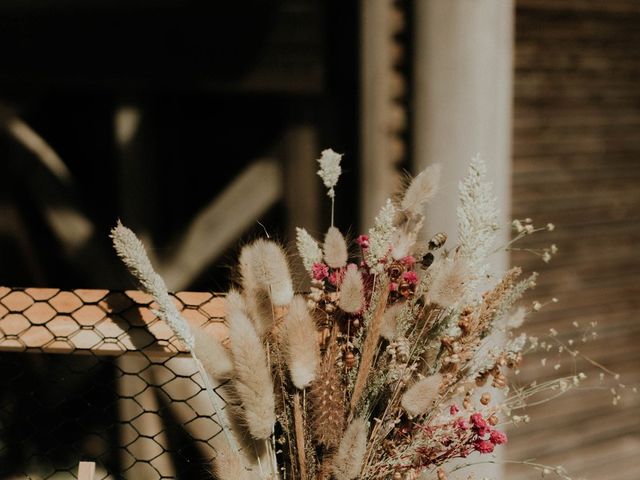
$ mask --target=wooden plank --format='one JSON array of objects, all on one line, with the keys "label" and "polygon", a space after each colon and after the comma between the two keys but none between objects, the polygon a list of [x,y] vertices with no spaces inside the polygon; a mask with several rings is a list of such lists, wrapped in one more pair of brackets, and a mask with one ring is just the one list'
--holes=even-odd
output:
[{"label": "wooden plank", "polygon": [[94,462],[80,462],[78,468],[78,480],[95,480],[95,471],[96,467]]},{"label": "wooden plank", "polygon": [[[20,289],[0,287],[0,351],[35,351],[46,353],[91,353],[99,355],[116,355],[140,350],[151,356],[168,356],[188,353],[185,347],[173,334],[170,328],[155,313],[157,306],[149,296],[139,291],[75,290],[36,289],[32,288]],[[220,338],[226,338],[224,319],[224,301],[222,295],[206,292],[179,292],[172,296],[178,308],[193,327],[202,327],[204,332]]]}]

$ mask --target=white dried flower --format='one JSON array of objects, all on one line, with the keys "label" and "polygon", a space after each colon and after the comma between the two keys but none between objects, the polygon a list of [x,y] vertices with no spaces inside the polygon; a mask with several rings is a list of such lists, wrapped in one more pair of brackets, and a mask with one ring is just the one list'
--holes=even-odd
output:
[{"label": "white dried flower", "polygon": [[495,240],[495,233],[498,228],[497,221],[497,200],[493,192],[491,183],[486,180],[486,164],[477,156],[471,160],[467,177],[459,185],[459,198],[460,204],[457,210],[458,224],[458,235],[460,246],[460,255],[468,260],[470,268],[475,272],[477,278],[481,278],[486,272],[488,268],[486,264],[487,258],[491,251]]},{"label": "white dried flower", "polygon": [[378,264],[379,260],[385,257],[389,251],[391,238],[396,229],[394,225],[394,218],[396,210],[390,199],[387,199],[386,203],[381,209],[375,219],[374,225],[369,231],[369,247],[365,252],[365,259],[372,270],[379,273],[384,269]]},{"label": "white dried flower", "polygon": [[296,230],[296,238],[298,251],[304,266],[307,271],[311,272],[313,264],[322,262],[323,253],[320,247],[314,238],[303,228],[298,227]]},{"label": "white dried flower", "polygon": [[321,152],[321,158],[317,160],[320,165],[320,170],[316,173],[320,176],[328,190],[327,194],[331,199],[335,198],[335,193],[334,189],[342,172],[340,164],[342,156],[331,149],[326,149]]},{"label": "white dried flower", "polygon": [[552,223],[548,223],[546,226],[547,230],[549,231],[553,231],[555,229],[555,225]]}]

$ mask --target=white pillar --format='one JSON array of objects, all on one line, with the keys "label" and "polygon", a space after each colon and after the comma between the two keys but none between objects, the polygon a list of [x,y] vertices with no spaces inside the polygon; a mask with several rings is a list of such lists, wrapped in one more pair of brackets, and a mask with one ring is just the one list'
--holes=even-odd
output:
[{"label": "white pillar", "polygon": [[[469,160],[479,153],[487,164],[501,208],[501,220],[508,221],[510,206],[511,140],[514,5],[512,0],[421,0],[416,2],[415,53],[414,159],[416,172],[432,163],[440,162],[443,167],[442,191],[427,210],[428,232],[446,231],[454,243],[456,228],[457,183],[465,176]],[[507,255],[493,259],[494,268],[499,271],[505,269],[508,263]]]},{"label": "white pillar", "polygon": [[[415,4],[415,70],[414,141],[414,168],[416,172],[430,164],[438,162],[443,166],[442,188],[440,193],[427,209],[427,232],[446,231],[451,238],[449,245],[455,245],[456,228],[457,184],[466,174],[469,160],[478,153],[487,163],[489,177],[493,182],[501,210],[500,223],[507,223],[509,219],[510,200],[514,5],[512,0],[417,0]],[[477,479],[486,476],[499,479],[502,469],[495,465],[478,465],[472,470]],[[508,255],[500,254],[492,258],[492,269],[498,273],[508,268]],[[503,228],[500,243],[506,243],[508,230]],[[456,478],[467,478],[469,470],[461,470]]]}]

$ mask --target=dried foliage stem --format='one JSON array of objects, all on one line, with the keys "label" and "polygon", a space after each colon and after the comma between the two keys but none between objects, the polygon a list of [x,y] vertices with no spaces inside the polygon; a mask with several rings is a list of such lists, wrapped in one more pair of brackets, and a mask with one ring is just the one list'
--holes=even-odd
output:
[{"label": "dried foliage stem", "polygon": [[368,330],[363,346],[358,372],[351,397],[350,402],[350,418],[354,418],[355,412],[364,390],[370,373],[373,366],[373,362],[378,348],[378,343],[380,339],[381,323],[387,303],[388,297],[387,279],[381,281],[377,288],[382,291],[377,301],[377,305],[374,314],[369,321]]}]

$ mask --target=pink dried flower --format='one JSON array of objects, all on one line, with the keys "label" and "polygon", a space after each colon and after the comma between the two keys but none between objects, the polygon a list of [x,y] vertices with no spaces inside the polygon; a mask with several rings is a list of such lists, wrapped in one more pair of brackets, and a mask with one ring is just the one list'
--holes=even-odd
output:
[{"label": "pink dried flower", "polygon": [[496,445],[501,445],[507,443],[508,439],[506,434],[505,433],[498,430],[493,430],[490,434],[490,441]]},{"label": "pink dried flower", "polygon": [[329,270],[327,265],[323,263],[314,263],[312,266],[312,274],[314,279],[317,280],[322,280],[326,278],[329,274]]},{"label": "pink dried flower", "polygon": [[469,425],[467,421],[466,420],[462,418],[458,418],[454,423],[454,427],[457,429],[462,430],[467,430],[469,429]]},{"label": "pink dried flower", "polygon": [[456,414],[459,412],[459,408],[455,405],[451,405],[449,410],[451,415],[455,415]]},{"label": "pink dried flower", "polygon": [[398,283],[394,282],[391,282],[389,285],[389,291],[393,292],[398,291],[399,286]]},{"label": "pink dried flower", "polygon": [[361,235],[357,237],[356,242],[360,247],[364,249],[369,248],[370,244],[369,241],[369,237],[366,235]]},{"label": "pink dried flower", "polygon": [[494,450],[494,446],[495,446],[491,441],[487,440],[483,440],[479,439],[474,442],[474,446],[475,450],[481,453],[492,453]]},{"label": "pink dried flower", "polygon": [[402,258],[400,261],[402,263],[408,267],[412,267],[415,263],[416,261],[414,257],[410,255]]},{"label": "pink dried flower", "polygon": [[418,282],[418,277],[415,271],[408,271],[404,273],[403,274],[403,279],[407,282],[411,284],[417,284]]},{"label": "pink dried flower", "polygon": [[342,282],[343,277],[344,277],[345,270],[344,268],[342,269],[337,269],[330,273],[328,277],[328,281],[333,285],[335,286],[339,286]]},{"label": "pink dried flower", "polygon": [[474,429],[479,436],[484,436],[490,432],[490,428],[488,424],[485,420],[480,413],[474,413],[470,418],[472,424]]}]

